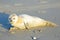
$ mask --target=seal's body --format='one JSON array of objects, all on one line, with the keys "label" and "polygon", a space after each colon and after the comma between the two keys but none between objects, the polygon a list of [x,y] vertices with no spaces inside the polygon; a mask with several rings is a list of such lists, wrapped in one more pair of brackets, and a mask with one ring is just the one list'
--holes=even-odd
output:
[{"label": "seal's body", "polygon": [[42,27],[48,27],[46,26],[52,27],[56,26],[56,24],[45,20],[38,17],[28,15],[24,14],[18,16],[15,14],[13,14],[9,16],[9,20],[10,24],[14,27],[10,28],[10,30],[19,29],[27,29],[39,27],[41,28]]}]

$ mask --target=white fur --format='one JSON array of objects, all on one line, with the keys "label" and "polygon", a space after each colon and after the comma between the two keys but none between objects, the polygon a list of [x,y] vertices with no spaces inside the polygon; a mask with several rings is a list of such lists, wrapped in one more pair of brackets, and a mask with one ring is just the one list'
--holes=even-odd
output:
[{"label": "white fur", "polygon": [[[15,13],[14,15],[16,16],[10,15],[9,19],[10,18],[9,20],[12,20],[12,21],[11,25],[14,26],[15,26],[21,29],[25,29],[26,24],[28,29],[29,28],[40,26],[46,26],[46,23],[50,23],[47,25],[51,24],[49,25],[56,25],[50,22],[46,21],[45,20],[38,17],[32,16],[25,14],[19,15],[18,17]],[[24,19],[22,21],[24,22],[20,23],[16,23],[20,17],[21,18]],[[15,20],[13,21],[12,17],[13,18],[15,18]],[[24,23],[25,23],[25,24],[24,25]],[[16,26],[16,24],[17,24],[17,25]]]}]

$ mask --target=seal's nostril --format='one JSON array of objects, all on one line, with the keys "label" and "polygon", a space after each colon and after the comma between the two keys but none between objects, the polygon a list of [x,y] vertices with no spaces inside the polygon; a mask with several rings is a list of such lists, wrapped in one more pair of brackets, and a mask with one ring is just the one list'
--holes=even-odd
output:
[{"label": "seal's nostril", "polygon": [[9,21],[12,22],[12,20]]}]

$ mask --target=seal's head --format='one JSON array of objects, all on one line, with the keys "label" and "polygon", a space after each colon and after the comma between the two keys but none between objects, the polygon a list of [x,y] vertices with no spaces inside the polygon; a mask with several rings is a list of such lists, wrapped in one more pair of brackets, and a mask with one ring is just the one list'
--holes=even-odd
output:
[{"label": "seal's head", "polygon": [[18,16],[15,14],[13,14],[9,16],[9,21],[12,25],[16,23],[18,19]]}]

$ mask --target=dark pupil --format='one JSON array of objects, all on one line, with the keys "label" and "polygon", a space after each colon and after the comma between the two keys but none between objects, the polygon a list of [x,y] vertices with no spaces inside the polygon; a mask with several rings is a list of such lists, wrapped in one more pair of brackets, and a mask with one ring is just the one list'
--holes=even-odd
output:
[{"label": "dark pupil", "polygon": [[14,17],[13,19],[15,19]]}]

